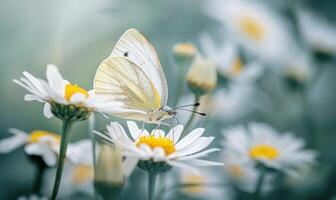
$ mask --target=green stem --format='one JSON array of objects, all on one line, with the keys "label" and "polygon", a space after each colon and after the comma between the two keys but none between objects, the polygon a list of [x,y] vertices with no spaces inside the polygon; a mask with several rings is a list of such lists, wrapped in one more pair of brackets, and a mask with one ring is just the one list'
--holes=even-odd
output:
[{"label": "green stem", "polygon": [[265,169],[261,169],[260,172],[257,182],[256,188],[254,194],[254,199],[259,200],[261,199],[261,193],[262,187],[266,173]]},{"label": "green stem", "polygon": [[59,157],[57,165],[56,177],[55,178],[53,190],[51,200],[55,200],[57,196],[61,180],[64,163],[64,162],[66,155],[67,147],[70,137],[70,132],[71,126],[73,122],[71,121],[65,121],[67,120],[63,121],[62,133],[61,142],[59,153]]},{"label": "green stem", "polygon": [[[184,128],[185,131],[187,131],[190,126],[191,126],[193,121],[195,117],[195,112],[197,109],[197,108],[195,105],[192,112],[191,111],[191,115],[190,117],[186,123],[185,127]],[[200,97],[200,96],[195,94],[195,99],[194,103],[197,103],[199,101]]]},{"label": "green stem", "polygon": [[304,87],[304,89],[299,91],[299,97],[301,106],[302,126],[303,132],[306,136],[308,144],[311,148],[317,148],[317,143],[315,135],[315,127],[314,122],[311,118],[310,114],[309,107],[307,100],[308,97],[306,93],[306,89]]},{"label": "green stem", "polygon": [[39,161],[39,163],[37,160],[36,165],[37,169],[36,170],[36,175],[34,183],[33,192],[34,193],[38,195],[40,195],[42,183],[45,170],[46,170],[46,166],[44,162],[43,161]]},{"label": "green stem", "polygon": [[148,199],[150,200],[154,200],[155,194],[156,175],[158,175],[154,172],[148,172]]}]

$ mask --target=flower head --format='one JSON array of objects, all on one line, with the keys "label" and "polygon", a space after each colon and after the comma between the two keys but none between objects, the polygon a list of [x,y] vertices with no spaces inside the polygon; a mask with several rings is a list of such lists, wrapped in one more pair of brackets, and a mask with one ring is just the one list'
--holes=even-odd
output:
[{"label": "flower head", "polygon": [[240,46],[241,46],[249,52],[268,62],[280,62],[288,55],[288,51],[294,43],[291,36],[287,23],[284,19],[268,6],[263,4],[259,1],[237,0],[225,0],[223,1],[214,1],[210,3],[207,10],[210,15],[222,22],[231,38],[236,40]]},{"label": "flower head", "polygon": [[187,74],[187,80],[190,88],[193,90],[195,94],[202,95],[213,90],[216,87],[217,83],[217,78],[216,69],[214,63],[210,60],[205,59],[199,56],[194,59],[194,60]]},{"label": "flower head", "polygon": [[174,55],[178,57],[189,58],[190,58],[194,57],[197,53],[198,51],[196,47],[191,43],[181,43],[174,45],[173,50]]},{"label": "flower head", "polygon": [[23,72],[24,77],[20,78],[19,80],[15,79],[14,82],[26,89],[30,94],[26,94],[24,99],[27,101],[37,101],[45,103],[44,111],[44,115],[49,118],[55,116],[62,119],[77,120],[81,120],[85,119],[89,116],[92,111],[97,111],[102,112],[107,106],[107,99],[101,96],[97,95],[92,91],[87,91],[76,84],[72,84],[63,78],[55,65],[48,65],[46,75],[47,81],[37,78],[27,72]]},{"label": "flower head", "polygon": [[224,150],[225,154],[236,156],[240,163],[256,165],[256,164],[260,163],[270,168],[282,171],[291,175],[300,166],[309,164],[315,162],[316,153],[313,151],[303,149],[304,145],[304,140],[294,137],[291,133],[280,134],[278,133],[268,125],[257,123],[250,123],[248,128],[240,127],[229,129],[223,132],[225,139],[223,142]]},{"label": "flower head", "polygon": [[234,81],[243,82],[254,81],[262,75],[263,67],[258,63],[254,62],[248,63],[244,63],[238,51],[238,46],[230,41],[225,41],[222,43],[226,44],[220,47],[216,47],[215,43],[209,34],[205,33],[200,36],[201,47],[207,57],[210,60],[214,62],[218,73],[220,76]]},{"label": "flower head", "polygon": [[25,145],[24,151],[29,155],[41,156],[41,157],[47,166],[51,167],[55,165],[57,161],[57,153],[59,148],[60,142],[60,136],[54,133],[49,132],[40,130],[32,131],[31,133],[27,133],[23,131],[16,129],[12,128],[8,131],[14,135],[12,137],[6,138],[0,141],[0,153],[8,153],[21,146]]},{"label": "flower head", "polygon": [[298,9],[297,14],[300,31],[304,39],[312,49],[318,52],[335,55],[336,51],[336,28],[328,21],[317,14],[310,11],[306,9]]},{"label": "flower head", "polygon": [[107,126],[107,133],[104,134],[97,132],[96,133],[110,142],[120,146],[127,157],[133,158],[139,161],[138,166],[143,169],[149,171],[161,172],[169,170],[172,167],[177,167],[184,168],[196,173],[199,172],[191,165],[198,166],[213,166],[222,165],[222,163],[207,161],[198,158],[204,157],[212,152],[218,151],[220,149],[212,148],[205,150],[215,138],[202,136],[205,129],[199,128],[194,130],[182,139],[179,140],[183,130],[183,126],[179,125],[173,128],[166,135],[163,130],[157,129],[150,133],[146,130],[142,130],[137,127],[136,123],[132,121],[128,121],[128,128],[132,138],[128,137],[125,131],[119,123],[113,122]]}]

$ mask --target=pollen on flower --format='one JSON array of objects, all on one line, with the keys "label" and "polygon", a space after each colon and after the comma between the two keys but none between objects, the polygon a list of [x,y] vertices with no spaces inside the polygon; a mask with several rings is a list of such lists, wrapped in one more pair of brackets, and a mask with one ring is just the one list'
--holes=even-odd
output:
[{"label": "pollen on flower", "polygon": [[265,158],[271,160],[276,159],[279,155],[279,151],[274,147],[270,145],[258,145],[251,148],[249,153],[251,158],[256,159],[261,158]]},{"label": "pollen on flower", "polygon": [[142,144],[146,144],[153,149],[157,147],[161,147],[165,152],[166,155],[168,155],[176,151],[174,144],[174,143],[171,139],[164,137],[158,136],[160,137],[156,137],[153,135],[149,135],[151,136],[143,136],[139,137],[138,142],[137,140],[136,146],[138,147]]},{"label": "pollen on flower", "polygon": [[87,97],[89,96],[88,92],[84,89],[75,84],[76,85],[68,84],[67,84],[65,88],[65,92],[64,97],[67,101],[70,101],[71,98],[74,94],[79,93],[83,94],[86,98]]},{"label": "pollen on flower", "polygon": [[239,23],[240,28],[245,32],[248,36],[257,41],[260,41],[263,37],[265,35],[265,31],[263,26],[257,20],[250,16],[244,16],[240,18]]},{"label": "pollen on flower", "polygon": [[31,133],[29,137],[29,142],[31,143],[35,143],[39,141],[42,137],[48,136],[54,138],[59,144],[60,140],[60,136],[54,133],[49,132],[40,130],[38,130],[31,132]]}]

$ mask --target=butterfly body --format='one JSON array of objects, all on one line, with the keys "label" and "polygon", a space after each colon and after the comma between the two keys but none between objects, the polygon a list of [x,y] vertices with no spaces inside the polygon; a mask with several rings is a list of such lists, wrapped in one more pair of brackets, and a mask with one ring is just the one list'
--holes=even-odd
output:
[{"label": "butterfly body", "polygon": [[101,63],[97,70],[94,82],[94,87],[95,93],[111,96],[111,110],[110,114],[118,117],[135,120],[142,121],[149,123],[159,123],[164,120],[172,117],[177,113],[167,105],[168,93],[167,83],[158,57],[153,46],[149,42],[140,32],[135,29],[130,29],[121,36],[110,56]]}]

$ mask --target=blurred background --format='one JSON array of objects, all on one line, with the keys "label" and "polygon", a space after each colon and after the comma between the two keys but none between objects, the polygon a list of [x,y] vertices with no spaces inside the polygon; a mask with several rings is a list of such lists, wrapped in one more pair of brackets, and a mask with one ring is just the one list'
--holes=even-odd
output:
[{"label": "blurred background", "polygon": [[[9,137],[8,128],[13,127],[29,132],[38,129],[59,132],[61,123],[57,118],[47,119],[43,116],[43,106],[37,102],[28,103],[23,101],[24,89],[14,84],[12,80],[21,76],[22,71],[27,71],[38,77],[45,77],[46,65],[50,63],[57,65],[64,78],[91,90],[95,72],[101,61],[110,54],[116,42],[123,32],[132,27],[137,28],[148,37],[158,52],[168,83],[170,105],[177,99],[177,78],[180,71],[174,60],[173,45],[183,42],[192,42],[204,56],[210,56],[202,44],[202,35],[211,36],[218,48],[237,39],[224,32],[231,27],[222,18],[220,11],[212,12],[214,6],[220,10],[222,4],[203,0],[173,0],[165,1],[125,0],[121,1],[107,0],[68,0],[52,1],[32,0],[28,1],[2,0],[0,4],[0,60],[1,70],[0,77],[1,105],[0,138]],[[302,196],[294,196],[303,191],[298,189],[290,199],[331,199],[336,191],[336,160],[334,144],[336,140],[336,110],[335,106],[336,96],[336,48],[325,52],[311,45],[300,29],[297,10],[309,11],[315,14],[330,26],[332,38],[319,38],[330,44],[335,43],[336,33],[335,2],[326,0],[314,1],[258,1],[271,9],[270,13],[277,15],[285,25],[281,27],[293,43],[299,43],[300,48],[304,48],[311,61],[309,80],[299,78],[301,71],[294,76],[281,72],[284,67],[279,66],[278,58],[268,58],[260,52],[249,54],[250,48],[241,43],[236,42],[247,61],[251,58],[263,66],[263,72],[254,83],[258,90],[253,90],[249,96],[237,96],[238,99],[226,97],[216,103],[228,105],[220,114],[210,115],[202,125],[206,127],[209,135],[213,135],[221,139],[220,130],[233,125],[256,121],[269,123],[279,131],[292,131],[300,137],[306,137],[307,132],[314,131],[314,137],[307,138],[308,146],[318,151],[319,157],[315,176],[317,184],[313,186],[315,189],[310,197]],[[0,199],[15,199],[19,196],[29,193],[34,177],[35,169],[23,152],[23,147],[8,154],[0,154]],[[72,141],[88,137],[86,122],[76,123]],[[109,120],[100,117],[97,126],[102,129]],[[274,43],[273,49],[277,48],[277,41],[284,36],[280,33],[280,37],[270,38]],[[307,31],[317,31],[319,27],[311,25]],[[90,195],[76,194],[83,199],[91,199]],[[191,91],[185,90],[183,98],[187,98]],[[46,176],[45,181],[52,182],[53,176]],[[279,61],[288,61],[293,58],[281,57]],[[134,189],[130,181],[131,188],[140,193],[140,188]],[[286,46],[285,52],[290,51],[292,47]],[[187,198],[178,194],[175,198]],[[212,108],[206,108],[205,112],[210,112]],[[140,179],[133,177],[135,183]],[[227,55],[223,54],[223,61]],[[296,53],[290,55],[296,57]],[[225,91],[229,88],[224,86]]]}]

